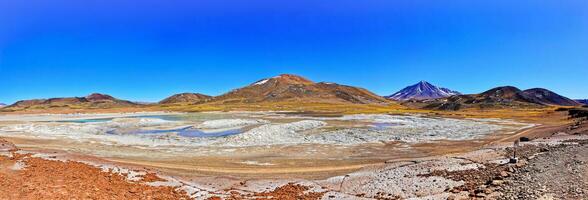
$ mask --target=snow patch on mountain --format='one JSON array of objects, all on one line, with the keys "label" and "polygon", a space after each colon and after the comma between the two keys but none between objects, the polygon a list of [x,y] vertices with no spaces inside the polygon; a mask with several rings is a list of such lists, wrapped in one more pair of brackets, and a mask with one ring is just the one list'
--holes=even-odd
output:
[{"label": "snow patch on mountain", "polygon": [[266,83],[266,82],[270,80],[271,79],[265,79],[261,80],[257,82],[256,82],[252,85],[261,85]]}]

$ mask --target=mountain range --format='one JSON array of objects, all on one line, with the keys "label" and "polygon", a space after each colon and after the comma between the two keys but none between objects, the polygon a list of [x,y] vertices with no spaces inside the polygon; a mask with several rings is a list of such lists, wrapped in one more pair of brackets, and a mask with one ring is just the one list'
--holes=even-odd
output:
[{"label": "mountain range", "polygon": [[420,105],[425,109],[448,110],[457,110],[465,108],[529,108],[549,106],[580,106],[578,102],[562,96],[546,89],[540,88],[536,88],[525,90],[524,91],[512,86],[504,86],[493,88],[479,94],[461,95],[455,95],[450,97],[418,102],[410,102],[414,105]]},{"label": "mountain range", "polygon": [[260,80],[218,96],[210,96],[198,93],[186,93],[176,94],[162,100],[156,104],[141,104],[115,98],[109,95],[96,93],[83,97],[73,97],[25,100],[19,101],[1,109],[7,111],[34,109],[70,108],[74,109],[135,107],[174,104],[206,104],[210,103],[218,105],[247,104],[289,102],[309,102],[347,104],[365,104],[388,105],[400,100],[404,106],[421,109],[446,110],[457,110],[467,108],[535,108],[549,106],[579,106],[578,102],[562,96],[546,89],[538,88],[529,89],[524,91],[512,86],[497,87],[478,94],[471,94],[465,95],[453,90],[436,86],[424,81],[407,87],[389,96],[383,97],[362,88],[327,82],[315,82],[300,76],[289,74],[283,74],[278,76]]},{"label": "mountain range", "polygon": [[577,99],[576,101],[585,105],[588,105],[588,99]]},{"label": "mountain range", "polygon": [[0,104],[0,108],[7,106],[7,104],[1,103]]},{"label": "mountain range", "polygon": [[44,99],[22,100],[15,103],[11,105],[5,107],[2,109],[11,109],[15,110],[26,109],[38,109],[61,108],[108,108],[123,107],[134,106],[139,105],[130,101],[117,99],[109,95],[97,93],[94,93],[84,97],[72,97],[56,98]]},{"label": "mountain range", "polygon": [[446,88],[438,87],[425,81],[422,81],[418,83],[407,87],[389,96],[386,96],[387,99],[398,100],[396,101],[417,100],[434,99],[447,97],[455,95],[460,95],[461,93]]}]

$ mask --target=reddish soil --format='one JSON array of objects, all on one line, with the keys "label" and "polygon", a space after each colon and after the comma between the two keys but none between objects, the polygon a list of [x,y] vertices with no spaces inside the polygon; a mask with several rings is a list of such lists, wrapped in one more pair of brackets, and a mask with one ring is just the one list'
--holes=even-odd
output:
[{"label": "reddish soil", "polygon": [[[104,172],[100,169],[83,163],[70,161],[66,162],[47,160],[40,158],[34,158],[29,155],[18,154],[14,153],[14,157],[0,156],[0,199],[25,199],[29,200],[38,199],[190,199],[184,192],[173,187],[157,187],[149,186],[142,183],[153,181],[162,180],[154,174],[147,174],[141,182],[131,182],[121,175],[109,172]],[[25,168],[18,170],[12,168],[19,161],[25,164]],[[4,140],[0,139],[0,146],[5,147],[14,146]],[[12,149],[4,148],[5,152]]]},{"label": "reddish soil", "polygon": [[[148,173],[142,177],[141,181],[135,182],[127,180],[124,175],[103,171],[99,168],[83,163],[72,161],[56,161],[33,157],[29,154],[19,154],[14,152],[19,149],[9,142],[0,138],[0,152],[11,153],[12,157],[0,155],[0,200],[7,199],[24,199],[28,200],[43,199],[162,199],[191,199],[186,193],[174,187],[159,187],[149,186],[145,183],[165,180],[152,173]],[[236,192],[226,199],[260,199],[267,200],[271,199],[290,200],[313,200],[320,199],[325,193],[313,192],[308,192],[309,188],[306,186],[290,183],[270,192],[256,193],[252,195],[242,195]],[[16,163],[25,164],[21,169],[13,169]],[[219,197],[213,197],[209,199],[222,199]]]},{"label": "reddish soil", "polygon": [[[288,184],[278,187],[272,191],[268,192],[255,193],[252,195],[243,195],[238,192],[230,192],[231,196],[225,199],[232,200],[252,199],[261,200],[316,200],[321,199],[326,192],[309,192],[309,187],[303,185],[292,183],[288,183]],[[223,199],[219,197],[211,197],[206,200],[218,200]]]},{"label": "reddish soil", "polygon": [[255,196],[261,197],[257,199],[263,199],[296,200],[314,200],[321,199],[324,193],[320,192],[306,192],[310,187],[296,184],[290,183],[289,184],[276,188],[273,192],[256,193]]}]

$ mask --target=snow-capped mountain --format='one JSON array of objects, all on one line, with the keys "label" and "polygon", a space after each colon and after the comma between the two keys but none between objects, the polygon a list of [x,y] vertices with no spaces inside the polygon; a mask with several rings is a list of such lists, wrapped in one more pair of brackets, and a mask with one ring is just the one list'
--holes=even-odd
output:
[{"label": "snow-capped mountain", "polygon": [[434,99],[447,97],[461,94],[461,93],[449,89],[436,86],[429,83],[425,81],[422,81],[418,83],[407,87],[389,96],[386,96],[386,98],[401,101],[410,100],[414,99],[415,100]]}]

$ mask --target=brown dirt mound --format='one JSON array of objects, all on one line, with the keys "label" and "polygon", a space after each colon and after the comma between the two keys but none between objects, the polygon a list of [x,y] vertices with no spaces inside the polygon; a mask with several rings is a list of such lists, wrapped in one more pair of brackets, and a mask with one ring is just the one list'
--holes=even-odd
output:
[{"label": "brown dirt mound", "polygon": [[[13,158],[4,156],[0,156],[0,199],[25,199],[29,200],[38,199],[190,199],[185,192],[173,187],[155,187],[142,184],[143,182],[160,179],[152,174],[148,174],[144,180],[140,182],[129,182],[126,178],[121,175],[108,172],[104,172],[100,169],[83,163],[70,161],[66,162],[47,160],[40,158],[34,158],[29,155],[16,154]],[[25,168],[18,170],[14,170],[13,167],[17,162],[21,162],[25,164]]]},{"label": "brown dirt mound", "polygon": [[269,199],[290,200],[313,200],[320,199],[325,194],[321,192],[306,192],[309,188],[309,187],[292,183],[287,183],[289,184],[276,188],[273,192],[256,193],[255,196],[259,196],[258,200],[259,199]]}]

